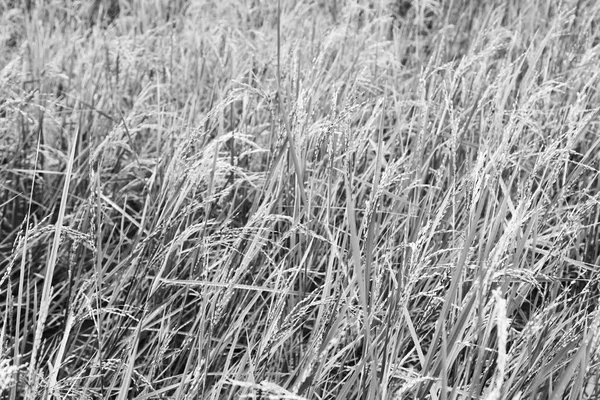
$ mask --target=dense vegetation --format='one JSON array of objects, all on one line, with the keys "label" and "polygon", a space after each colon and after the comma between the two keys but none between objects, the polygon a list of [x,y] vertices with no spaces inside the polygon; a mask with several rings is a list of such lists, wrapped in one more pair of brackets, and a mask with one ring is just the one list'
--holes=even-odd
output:
[{"label": "dense vegetation", "polygon": [[599,297],[600,2],[589,0],[412,0],[280,0],[180,0],[0,1],[0,397],[4,399],[70,398],[85,399],[525,399],[598,398],[600,328]]}]

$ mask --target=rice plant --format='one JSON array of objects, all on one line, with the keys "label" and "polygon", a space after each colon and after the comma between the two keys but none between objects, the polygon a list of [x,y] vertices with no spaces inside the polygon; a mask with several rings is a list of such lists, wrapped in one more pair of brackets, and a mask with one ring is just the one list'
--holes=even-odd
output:
[{"label": "rice plant", "polygon": [[0,395],[2,399],[453,399],[593,399],[599,397],[600,187],[600,3],[590,0],[473,1],[469,0],[221,0],[46,0],[0,0]]}]

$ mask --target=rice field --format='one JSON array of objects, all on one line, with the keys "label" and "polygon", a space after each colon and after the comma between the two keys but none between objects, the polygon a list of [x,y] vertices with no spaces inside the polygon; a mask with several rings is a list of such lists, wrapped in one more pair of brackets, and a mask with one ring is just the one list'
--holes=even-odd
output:
[{"label": "rice field", "polygon": [[600,399],[600,179],[600,3],[592,0],[81,0],[0,0],[0,399],[429,399],[433,400]]}]

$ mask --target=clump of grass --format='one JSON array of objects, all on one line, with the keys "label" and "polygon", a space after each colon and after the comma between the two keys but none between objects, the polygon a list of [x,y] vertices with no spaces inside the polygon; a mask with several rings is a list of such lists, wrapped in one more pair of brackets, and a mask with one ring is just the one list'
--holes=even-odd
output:
[{"label": "clump of grass", "polygon": [[42,4],[0,2],[0,240],[0,310],[4,321],[1,334],[0,389],[4,398],[290,398],[396,398],[433,399],[594,398],[598,372],[598,145],[598,27],[599,5],[583,1],[572,7],[561,1],[521,3],[412,1],[259,2],[255,1],[195,2],[94,1],[87,4],[59,0]]}]

